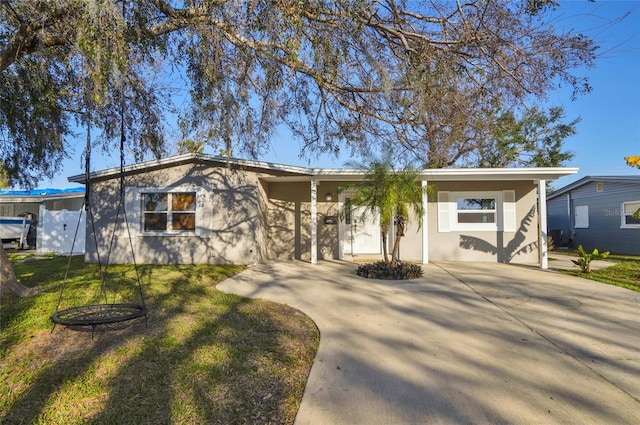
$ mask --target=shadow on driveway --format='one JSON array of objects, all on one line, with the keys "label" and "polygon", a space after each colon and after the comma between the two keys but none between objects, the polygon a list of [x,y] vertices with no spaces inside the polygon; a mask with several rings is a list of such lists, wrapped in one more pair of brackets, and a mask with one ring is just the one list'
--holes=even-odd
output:
[{"label": "shadow on driveway", "polygon": [[572,424],[599,423],[640,424],[640,293],[557,273],[501,264],[477,263],[439,263],[426,265],[424,278],[408,281],[384,281],[364,279],[354,275],[354,264],[335,261],[313,265],[302,262],[277,262],[255,266],[217,286],[221,290],[251,297],[268,299],[298,308],[314,319],[321,333],[320,346],[296,420],[296,424],[368,424],[555,423]]}]

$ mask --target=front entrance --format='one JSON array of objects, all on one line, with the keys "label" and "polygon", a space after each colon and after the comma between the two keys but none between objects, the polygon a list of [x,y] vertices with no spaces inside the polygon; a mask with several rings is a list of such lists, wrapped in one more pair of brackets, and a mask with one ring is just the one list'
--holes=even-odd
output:
[{"label": "front entrance", "polygon": [[364,206],[350,206],[350,198],[347,194],[341,201],[345,207],[346,214],[344,218],[341,222],[341,237],[342,253],[351,255],[366,254],[381,254],[381,238],[379,220],[379,214],[373,214]]}]

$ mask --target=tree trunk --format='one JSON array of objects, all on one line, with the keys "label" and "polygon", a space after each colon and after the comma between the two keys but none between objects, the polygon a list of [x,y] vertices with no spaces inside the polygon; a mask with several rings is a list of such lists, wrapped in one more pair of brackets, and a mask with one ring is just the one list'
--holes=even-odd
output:
[{"label": "tree trunk", "polygon": [[37,293],[37,289],[26,287],[18,282],[14,271],[7,255],[0,242],[0,296],[11,296],[26,297],[34,295]]},{"label": "tree trunk", "polygon": [[382,242],[384,258],[385,263],[389,263],[388,253],[387,248],[387,238],[388,230],[386,226],[383,226],[381,229]]},{"label": "tree trunk", "polygon": [[404,231],[406,219],[402,216],[396,216],[396,236],[393,248],[392,253],[391,265],[395,266],[399,260],[399,248],[401,237],[404,236]]}]

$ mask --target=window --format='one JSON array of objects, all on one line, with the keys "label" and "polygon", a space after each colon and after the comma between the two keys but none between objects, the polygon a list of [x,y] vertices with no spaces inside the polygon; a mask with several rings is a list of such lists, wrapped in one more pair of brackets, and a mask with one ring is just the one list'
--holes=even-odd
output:
[{"label": "window", "polygon": [[454,192],[438,191],[438,232],[461,231],[499,231],[512,232],[516,231],[516,202],[515,191],[511,190],[501,191],[482,191]]},{"label": "window", "polygon": [[496,198],[457,198],[457,223],[496,223]]},{"label": "window", "polygon": [[142,193],[143,211],[143,226],[144,232],[182,232],[195,231],[196,215],[196,192],[154,192],[152,193]]},{"label": "window", "polygon": [[634,201],[632,202],[626,202],[622,204],[622,208],[623,212],[621,219],[622,219],[621,226],[623,228],[640,228],[640,201]]}]

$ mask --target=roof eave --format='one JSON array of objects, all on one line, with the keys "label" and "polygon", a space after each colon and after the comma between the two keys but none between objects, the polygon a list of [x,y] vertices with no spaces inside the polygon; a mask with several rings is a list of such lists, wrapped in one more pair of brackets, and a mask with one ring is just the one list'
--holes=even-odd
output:
[{"label": "roof eave", "polygon": [[[363,181],[368,170],[356,169],[313,168],[294,166],[275,163],[224,157],[205,154],[186,154],[124,166],[124,173],[129,174],[146,170],[162,168],[198,161],[210,162],[257,169],[269,173],[284,173],[289,175],[285,177],[279,176],[264,179],[285,181],[290,180],[297,180],[302,181],[314,179],[329,181]],[[426,180],[436,181],[475,180],[489,181],[512,180],[552,180],[577,173],[579,168],[548,167],[550,168],[459,168],[427,169],[420,171],[420,177]],[[92,172],[89,179],[105,179],[119,175],[121,171],[119,167]],[[71,176],[67,179],[71,182],[85,184],[85,174]]]},{"label": "roof eave", "polygon": [[580,170],[576,167],[539,167],[535,168],[461,168],[429,169],[423,170],[420,174],[425,180],[438,181],[472,180],[477,181],[527,180],[538,181],[544,180],[547,181],[575,174]]},{"label": "roof eave", "polygon": [[0,203],[39,203],[47,201],[57,200],[64,199],[76,199],[84,197],[84,192],[80,193],[57,194],[47,195],[38,195],[16,196],[4,196],[0,197]]},{"label": "roof eave", "polygon": [[555,191],[547,196],[547,199],[552,199],[560,196],[591,182],[602,182],[625,183],[631,183],[640,184],[640,176],[632,175],[621,175],[619,176],[586,176],[567,185]]},{"label": "roof eave", "polygon": [[[311,170],[304,167],[286,165],[282,164],[211,155],[207,154],[192,153],[153,160],[124,166],[124,173],[129,174],[153,168],[154,169],[169,167],[199,161],[210,162],[250,168],[262,169],[267,172],[280,172],[304,175],[309,174]],[[104,179],[119,175],[121,171],[119,166],[107,169],[91,172],[89,177],[91,180],[96,179]],[[85,184],[85,173],[68,177],[68,181],[83,184]]]}]

